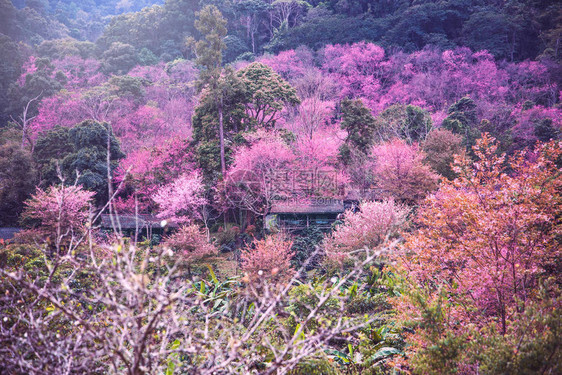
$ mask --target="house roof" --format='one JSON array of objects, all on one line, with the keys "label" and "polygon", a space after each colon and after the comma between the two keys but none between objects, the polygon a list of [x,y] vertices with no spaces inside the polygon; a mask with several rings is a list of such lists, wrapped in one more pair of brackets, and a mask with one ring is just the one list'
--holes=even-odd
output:
[{"label": "house roof", "polygon": [[[135,229],[137,228],[142,229],[146,227],[155,228],[160,228],[161,226],[162,220],[154,216],[150,215],[143,214],[135,215],[127,215],[120,214],[118,217],[118,221],[121,229]],[[100,214],[101,220],[101,227],[107,229],[112,229],[113,227],[110,215],[108,214]],[[168,221],[166,225],[169,227],[178,227],[177,223]],[[117,226],[117,221],[114,215],[114,219]]]},{"label": "house roof", "polygon": [[275,214],[314,214],[333,213],[335,214],[344,212],[345,210],[343,201],[329,199],[325,201],[317,200],[319,201],[309,201],[301,202],[283,201],[277,202],[273,204],[270,213]]},{"label": "house roof", "polygon": [[4,227],[0,228],[0,239],[7,240],[9,240],[13,238],[15,234],[22,230],[22,228],[7,227]]}]

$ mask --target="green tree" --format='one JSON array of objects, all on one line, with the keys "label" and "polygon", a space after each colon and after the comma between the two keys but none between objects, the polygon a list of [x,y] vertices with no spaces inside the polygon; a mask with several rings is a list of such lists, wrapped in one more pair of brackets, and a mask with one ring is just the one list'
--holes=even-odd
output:
[{"label": "green tree", "polygon": [[463,154],[464,149],[462,145],[462,137],[454,134],[450,131],[445,129],[435,129],[428,134],[423,144],[423,150],[425,154],[424,162],[441,175],[451,180],[457,177],[457,174],[453,171],[452,166],[455,155],[459,155]]},{"label": "green tree", "polygon": [[[37,58],[34,63],[36,68],[35,72],[26,75],[23,87],[16,83],[12,83],[8,90],[8,100],[6,112],[15,118],[22,116],[22,109],[26,111],[26,117],[31,117],[37,115],[37,106],[41,99],[53,95],[63,88],[60,81],[63,81],[67,78],[59,74],[55,74],[55,67],[48,58]],[[27,104],[31,101],[34,102],[26,109]]]},{"label": "green tree", "polygon": [[559,139],[561,135],[560,131],[553,122],[553,120],[549,118],[543,118],[545,119],[537,120],[534,124],[534,129],[533,134],[542,142],[547,142],[553,139]]},{"label": "green tree", "polygon": [[287,105],[298,105],[300,101],[294,88],[272,69],[268,66],[259,62],[255,62],[238,72],[238,76],[246,88],[248,95],[248,100],[245,106],[247,115],[260,127],[274,127],[278,113]]},{"label": "green tree", "polygon": [[[0,59],[0,103],[6,103],[0,111],[0,123],[5,123],[9,117],[5,111],[9,110],[10,105],[8,102],[9,99],[7,93],[10,85],[16,81],[20,73],[20,70],[23,63],[23,59],[19,45],[6,35],[0,34],[0,49],[3,53],[2,59]],[[0,3],[0,20],[2,16]]]},{"label": "green tree", "polygon": [[240,14],[244,21],[246,29],[246,34],[252,47],[252,52],[254,55],[258,52],[257,47],[258,42],[256,39],[256,34],[259,29],[259,21],[260,17],[263,17],[263,13],[271,8],[270,4],[263,0],[243,0],[236,3],[234,7],[236,12]]},{"label": "green tree", "polygon": [[196,63],[200,68],[200,72],[198,84],[198,92],[206,90],[208,95],[214,99],[218,114],[218,121],[221,171],[223,178],[226,172],[225,150],[224,139],[224,121],[223,117],[224,105],[224,94],[225,86],[221,84],[222,66],[222,56],[223,52],[226,47],[224,40],[227,34],[226,21],[218,9],[212,5],[208,5],[197,13],[198,18],[195,22],[195,27],[205,38],[196,42],[192,38],[188,39],[188,43],[194,47],[196,58]]},{"label": "green tree", "polygon": [[475,144],[475,140],[479,137],[480,133],[477,127],[478,121],[475,102],[469,97],[463,97],[448,108],[448,116],[443,120],[442,127],[462,136],[465,147],[469,148]]},{"label": "green tree", "polygon": [[[107,147],[109,126],[92,120],[87,120],[71,128],[56,127],[46,133],[38,139],[34,152],[34,157],[40,173],[41,185],[50,186],[60,183],[59,173],[67,185],[76,182],[88,190],[96,192],[96,200],[99,205],[108,199],[107,175]],[[124,157],[117,140],[113,134],[109,134],[110,140],[110,169],[112,170],[117,167],[118,161]]]},{"label": "green tree", "polygon": [[[18,35],[20,31],[16,16],[18,11],[14,6],[10,0],[0,0],[0,20],[3,20],[0,23],[0,33],[3,34],[2,37],[7,36],[11,37],[13,40]],[[8,56],[3,56],[4,59]]]},{"label": "green tree", "polygon": [[132,45],[119,42],[116,42],[111,44],[110,48],[103,53],[102,57],[103,65],[103,69],[106,73],[125,74],[138,63],[137,56],[135,49]]},{"label": "green tree", "polygon": [[23,209],[23,203],[33,192],[35,184],[35,171],[30,152],[26,149],[21,147],[21,133],[13,129],[9,129],[0,130],[0,225],[13,226]]},{"label": "green tree", "polygon": [[[217,171],[222,170],[221,160],[224,152],[224,161],[227,165],[233,144],[244,140],[238,134],[248,129],[249,122],[245,111],[245,104],[247,100],[246,90],[240,79],[230,69],[226,69],[225,74],[221,77],[219,82],[222,102],[217,100],[213,93],[209,91],[204,92],[197,107],[192,120],[193,132],[193,139],[197,161],[203,171],[206,181],[210,183],[218,178]],[[222,118],[223,151],[221,150],[220,135],[221,125],[218,121]],[[219,104],[222,111],[222,116],[219,115]]]},{"label": "green tree", "polygon": [[91,42],[80,41],[70,38],[66,38],[64,39],[46,40],[37,47],[37,52],[40,56],[49,58],[54,60],[58,59],[62,59],[67,56],[79,56],[85,59],[90,58],[96,58],[95,44]]},{"label": "green tree", "polygon": [[144,46],[137,55],[137,58],[139,62],[139,64],[144,66],[157,64],[159,60],[157,56],[150,50]]},{"label": "green tree", "polygon": [[348,160],[351,153],[351,149],[357,150],[364,154],[368,154],[374,142],[374,138],[377,130],[377,123],[371,112],[363,103],[360,99],[350,100],[352,99],[344,99],[341,104],[342,115],[341,128],[347,131],[347,136],[344,144],[340,149],[340,154],[344,162]]},{"label": "green tree", "polygon": [[225,43],[226,47],[223,56],[223,60],[228,63],[235,61],[239,56],[244,55],[248,53],[251,53],[249,49],[245,43],[242,39],[236,36],[232,35],[225,36]]},{"label": "green tree", "polygon": [[430,114],[425,110],[419,107],[411,105],[404,105],[396,104],[384,110],[376,120],[379,133],[379,137],[381,141],[387,141],[397,137],[407,140],[409,143],[423,141],[432,128],[432,122]]},{"label": "green tree", "polygon": [[512,45],[509,40],[513,33],[513,25],[508,16],[499,10],[493,8],[489,8],[473,13],[463,26],[463,38],[467,46],[474,50],[487,50],[499,59],[513,57],[511,54],[512,50]]}]

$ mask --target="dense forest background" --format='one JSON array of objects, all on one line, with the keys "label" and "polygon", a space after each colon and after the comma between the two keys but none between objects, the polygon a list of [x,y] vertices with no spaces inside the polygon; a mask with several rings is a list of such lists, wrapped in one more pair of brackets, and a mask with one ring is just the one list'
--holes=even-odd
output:
[{"label": "dense forest background", "polygon": [[224,62],[231,62],[238,58],[295,48],[304,45],[317,50],[326,44],[351,43],[364,40],[375,42],[390,51],[412,52],[430,45],[443,49],[465,46],[475,50],[487,50],[497,58],[518,61],[527,59],[548,58],[556,61],[560,59],[560,39],[561,17],[559,1],[473,1],[465,0],[443,1],[301,1],[258,0],[226,1],[171,0],[167,1],[73,1],[22,0],[14,1],[2,0],[0,7],[2,50],[10,57],[3,62],[1,81],[4,85],[13,80],[30,48],[41,56],[54,58],[77,49],[83,57],[101,56],[110,50],[112,43],[119,42],[131,47],[132,59],[144,64],[155,58],[168,61],[178,57],[188,57],[189,52],[184,43],[185,36],[198,35],[193,25],[195,11],[205,4],[215,4],[228,20],[227,48]]},{"label": "dense forest background", "polygon": [[[135,65],[149,65],[162,61],[193,57],[184,39],[189,36],[199,36],[194,26],[195,12],[206,4],[216,5],[228,21],[224,62],[229,63],[238,59],[247,60],[267,52],[274,53],[303,46],[317,50],[328,44],[354,43],[360,41],[375,42],[390,53],[418,51],[428,46],[442,50],[465,46],[475,51],[486,50],[497,59],[506,61],[541,60],[547,64],[559,62],[561,57],[560,37],[562,21],[561,4],[557,1],[487,1],[483,0],[425,1],[335,1],[235,0],[229,1],[181,0],[155,1],[94,1],[0,0],[0,47],[4,53],[0,74],[0,98],[3,103],[2,124],[19,108],[17,93],[10,94],[10,87],[22,73],[21,67],[30,55],[52,59],[71,55],[99,59],[107,73],[125,73]],[[551,67],[553,78],[559,82],[561,74],[558,68]]]},{"label": "dense forest background", "polygon": [[[0,0],[0,48],[4,52],[0,68],[0,127],[19,127],[33,152],[37,135],[58,125],[69,127],[88,119],[111,122],[128,158],[137,160],[139,148],[160,145],[175,132],[189,138],[192,132],[191,117],[198,100],[195,90],[198,67],[188,38],[202,38],[194,23],[197,11],[207,4],[216,5],[227,20],[222,62],[238,69],[257,59],[269,65],[293,86],[306,86],[303,81],[322,86],[334,86],[325,94],[298,92],[305,100],[297,111],[301,119],[315,115],[315,122],[339,123],[342,115],[340,101],[345,98],[360,98],[375,116],[394,104],[412,104],[430,112],[435,126],[439,126],[453,103],[466,95],[476,102],[472,125],[503,139],[506,149],[522,147],[513,137],[526,138],[526,146],[533,142],[522,130],[509,135],[507,130],[543,121],[546,133],[554,131],[545,122],[549,118],[557,124],[559,113],[554,108],[558,103],[562,78],[561,57],[562,5],[557,1],[345,1],[260,0],[220,1],[172,0],[164,1],[94,1]],[[17,177],[44,186],[43,165],[53,157],[35,152],[22,158],[33,159],[33,177]],[[13,222],[33,184],[5,189],[23,192],[9,194],[19,203],[5,209],[5,220]],[[296,116],[285,111],[282,118],[294,123]],[[348,50],[337,46],[354,43],[356,47]],[[198,160],[197,165],[212,168],[209,162]],[[320,102],[308,100],[307,96],[321,96]],[[90,186],[102,186],[105,182],[97,181]],[[537,104],[535,112],[524,111]]]},{"label": "dense forest background", "polygon": [[[518,61],[542,57],[559,58],[560,6],[559,1],[487,1],[483,0],[427,1],[371,1],[367,0],[293,1],[276,0],[206,1],[187,0],[153,1],[71,1],[23,0],[13,1],[3,0],[1,5],[2,33],[16,42],[23,42],[35,48],[47,40],[71,38],[84,42],[91,42],[96,45],[84,45],[85,54],[96,52],[100,56],[114,42],[129,44],[139,53],[143,47],[166,61],[179,56],[187,57],[183,40],[186,36],[196,34],[193,24],[195,11],[206,4],[216,5],[228,20],[228,31],[226,62],[232,61],[245,53],[277,52],[304,45],[317,50],[326,44],[351,43],[364,40],[374,42],[390,50],[399,49],[409,53],[431,44],[445,50],[464,45],[474,50],[487,50],[497,58]],[[45,55],[52,57],[47,44],[38,49]]]}]

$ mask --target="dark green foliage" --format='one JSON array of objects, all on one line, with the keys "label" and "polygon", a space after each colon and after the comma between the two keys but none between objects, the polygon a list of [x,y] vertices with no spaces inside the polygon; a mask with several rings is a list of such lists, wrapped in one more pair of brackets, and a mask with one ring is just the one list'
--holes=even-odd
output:
[{"label": "dark green foliage", "polygon": [[459,361],[466,349],[469,340],[466,334],[447,332],[445,336],[435,341],[434,344],[425,349],[422,356],[419,356],[413,364],[417,374],[434,373],[448,373],[450,374],[459,372]]},{"label": "dark green foliage", "polygon": [[340,154],[344,162],[349,152],[349,148],[356,149],[364,154],[368,154],[373,143],[377,126],[375,119],[369,110],[360,99],[353,100],[349,99],[344,99],[341,104],[342,115],[341,128],[347,131],[347,135],[344,146],[340,150]]},{"label": "dark green foliage", "polygon": [[298,105],[300,101],[296,94],[296,90],[278,74],[268,66],[259,62],[255,62],[238,72],[237,75],[244,86],[247,96],[245,105],[247,113],[254,124],[258,127],[270,128],[274,126],[279,112],[286,106],[293,106]]},{"label": "dark green foliage", "polygon": [[418,1],[400,1],[384,2],[372,0],[344,1],[309,1],[315,7],[309,10],[306,18],[294,27],[275,33],[266,48],[270,53],[305,45],[316,50],[327,44],[358,42],[364,40],[375,42],[387,48],[397,47],[409,52],[421,49],[430,44],[445,49],[466,46],[476,49],[486,49],[499,59],[517,60],[532,59],[541,53],[556,61],[560,59],[562,49],[559,45],[561,24],[560,12],[561,4],[553,0],[541,2],[532,0],[523,1],[519,0],[506,2],[485,2],[476,0]]},{"label": "dark green foliage", "polygon": [[384,294],[376,294],[362,293],[355,296],[348,301],[346,308],[350,315],[359,314],[363,314],[370,313],[370,314],[382,312],[388,310],[390,310],[392,306],[388,303],[387,298]]},{"label": "dark green foliage", "polygon": [[272,7],[269,1],[265,0],[243,0],[234,3],[232,9],[232,15],[235,17],[244,17],[246,21],[244,25],[239,25],[241,26],[238,31],[238,35],[245,40],[245,44],[251,53],[256,54],[261,50],[261,45],[267,40],[268,36],[263,29],[263,20],[268,18],[268,11],[270,11]]},{"label": "dark green foliage", "polygon": [[[193,141],[196,146],[196,155],[199,165],[202,169],[206,178],[211,181],[220,169],[219,118],[219,104],[211,92],[205,92],[196,109],[192,120],[193,128]],[[223,122],[225,141],[225,158],[228,159],[232,149],[232,143],[236,135],[240,132],[247,130],[248,121],[244,121],[246,117],[244,106],[247,96],[245,87],[232,71],[227,71],[218,83],[223,96],[222,100]]]},{"label": "dark green foliage", "polygon": [[419,107],[411,105],[406,105],[405,121],[402,130],[403,138],[410,139],[415,142],[424,140],[427,135],[431,129],[432,125],[431,118],[428,112]]},{"label": "dark green foliage", "polygon": [[326,358],[311,358],[303,361],[296,366],[296,368],[290,371],[288,375],[336,375],[339,373],[332,363]]},{"label": "dark green foliage", "polygon": [[[324,232],[316,226],[312,226],[305,229],[294,238],[292,247],[291,249],[294,254],[292,261],[295,269],[299,269],[318,249],[318,246],[324,238]],[[320,253],[317,253],[314,258],[309,261],[307,268],[309,270],[317,267],[320,261]]]},{"label": "dark green foliage", "polygon": [[236,58],[236,61],[245,61],[252,62],[254,61],[256,57],[253,53],[249,52],[247,52],[240,55]]},{"label": "dark green foliage", "polygon": [[0,0],[0,20],[3,20],[0,23],[0,33],[7,37],[16,39],[15,37],[20,31],[21,33],[20,25],[17,24],[17,17],[16,19],[17,10],[14,6],[10,0]]},{"label": "dark green foliage", "polygon": [[55,127],[55,128],[47,132],[38,138],[34,151],[34,158],[38,163],[40,165],[50,162],[50,160],[55,159],[60,155],[66,154],[72,147],[69,136],[69,129],[60,127]]},{"label": "dark green foliage", "polygon": [[[291,306],[287,309],[291,314],[291,319],[290,323],[296,327],[300,319],[307,316],[314,307],[318,305],[319,298],[317,293],[322,289],[322,285],[314,283],[310,284],[306,284],[298,285],[291,289],[289,293],[293,300]],[[324,312],[339,308],[339,302],[337,298],[333,297],[327,300],[322,306],[320,310]],[[318,324],[311,323],[309,328],[313,329]]]},{"label": "dark green foliage", "polygon": [[[283,24],[273,21],[278,16],[276,2],[263,0],[225,1],[209,0],[146,0],[125,2],[105,1],[70,2],[65,0],[35,1],[13,1],[17,8],[8,0],[1,0],[0,5],[1,33],[14,40],[36,45],[55,39],[73,38],[80,41],[95,41],[100,54],[109,49],[113,43],[118,42],[131,45],[137,53],[144,47],[164,61],[187,56],[184,41],[186,37],[199,35],[194,26],[195,14],[202,7],[211,4],[217,7],[228,21],[230,32],[226,42],[228,47],[224,57],[226,62],[234,61],[246,51],[257,55],[265,51],[276,52],[305,45],[317,50],[327,44],[359,42],[363,40],[375,42],[387,48],[399,48],[409,52],[420,49],[430,44],[444,49],[465,46],[475,49],[487,49],[499,59],[517,60],[534,59],[540,56],[560,62],[561,5],[559,1],[516,0],[503,2],[471,0],[419,1],[331,0],[327,1],[309,0]],[[77,53],[74,46],[65,52]],[[80,56],[88,52],[80,48]]]},{"label": "dark green foliage", "polygon": [[132,100],[139,101],[144,97],[144,87],[147,83],[145,79],[126,75],[124,76],[116,76],[112,77],[109,81],[111,94],[120,97],[127,97]]},{"label": "dark green foliage", "polygon": [[[23,243],[19,239],[16,243],[0,248],[0,268],[11,271],[20,270],[24,270],[29,275],[30,279],[36,279],[39,285],[44,285],[50,274],[49,269],[46,264],[46,258],[43,250],[35,244]],[[73,288],[78,292],[89,289],[96,279],[96,275],[84,270],[77,272],[71,283]],[[55,270],[51,281],[55,284],[59,284],[63,277],[68,276],[74,269],[73,265],[67,263]],[[33,232],[29,231],[28,238],[33,236]],[[22,239],[26,234],[18,234]],[[77,253],[84,249],[78,248]],[[8,285],[1,282],[0,285]],[[84,257],[79,255],[79,259]]]},{"label": "dark green foliage", "polygon": [[[220,170],[221,166],[220,161],[220,146],[218,141],[204,141],[196,145],[195,151],[195,155],[198,166],[203,172],[204,179],[209,186],[220,177]],[[230,155],[230,149],[226,150],[227,155]]]},{"label": "dark green foliage", "polygon": [[224,41],[226,47],[223,54],[223,60],[227,63],[233,62],[240,56],[246,53],[250,52],[250,50],[243,40],[236,36],[229,35],[226,36]]},{"label": "dark green foliage", "polygon": [[487,50],[498,58],[510,58],[513,45],[513,40],[510,44],[509,40],[512,35],[515,26],[506,14],[492,7],[493,8],[485,8],[472,14],[468,20],[463,24],[463,38],[467,46],[474,50]]},{"label": "dark green foliage", "polygon": [[137,59],[140,65],[154,65],[158,63],[159,62],[159,58],[151,51],[145,47],[141,49],[137,55]]},{"label": "dark green foliage", "polygon": [[133,46],[132,45],[119,42],[115,42],[102,54],[102,63],[104,72],[108,74],[112,73],[115,74],[125,74],[138,63],[137,54]]},{"label": "dark green foliage", "polygon": [[397,137],[407,140],[410,143],[423,141],[432,128],[432,121],[429,112],[419,107],[411,105],[404,105],[396,104],[385,109],[376,120],[377,123],[376,128],[378,131],[378,141],[387,141]]},{"label": "dark green foliage", "polygon": [[394,20],[391,27],[386,33],[384,38],[388,44],[402,47],[407,51],[412,51],[420,49],[429,44],[437,45],[442,48],[450,48],[455,46],[453,40],[459,36],[463,22],[466,18],[466,4],[461,1],[446,1],[442,2],[425,2],[411,6],[404,12],[396,13],[388,18]]},{"label": "dark green foliage", "polygon": [[529,302],[525,305],[521,304],[510,317],[510,325],[505,335],[499,332],[500,326],[490,324],[484,328],[465,328],[445,321],[443,312],[449,308],[445,294],[436,302],[428,303],[426,297],[418,293],[416,299],[422,313],[422,319],[415,324],[424,326],[433,343],[414,355],[410,362],[415,374],[442,373],[456,373],[468,365],[477,367],[480,373],[491,374],[533,374],[560,373],[562,361],[562,318],[558,311],[560,304],[560,292],[549,280],[539,289],[540,297],[536,302]]},{"label": "dark green foliage", "polygon": [[516,321],[508,335],[502,335],[497,332],[492,332],[476,341],[472,349],[477,359],[481,364],[482,373],[499,374],[535,374],[560,373],[562,369],[562,317],[559,312],[560,297],[556,298],[546,294],[542,296],[540,302],[527,306]]},{"label": "dark green foliage", "polygon": [[33,193],[35,184],[35,172],[30,152],[21,146],[21,133],[13,129],[4,129],[0,134],[0,226],[13,226],[17,223],[19,214],[23,211],[23,202]]},{"label": "dark green foliage", "polygon": [[475,140],[479,137],[480,133],[477,127],[478,123],[478,120],[476,112],[476,105],[472,99],[468,97],[463,97],[448,108],[448,116],[443,120],[442,127],[451,131],[463,137],[463,144],[470,150],[475,143]]},{"label": "dark green foliage", "polygon": [[436,129],[428,134],[423,144],[423,150],[425,154],[424,160],[431,168],[442,176],[452,180],[457,176],[451,166],[454,161],[454,156],[457,155],[462,154],[463,150],[461,137],[452,133],[451,131],[444,129]]},{"label": "dark green foliage", "polygon": [[553,139],[560,139],[560,130],[553,124],[553,120],[549,118],[545,118],[535,122],[534,127],[534,134],[540,142],[547,142]]},{"label": "dark green foliage", "polygon": [[[0,33],[0,49],[2,52],[2,59],[0,59],[0,103],[7,103],[0,110],[0,124],[4,123],[9,119],[8,107],[8,90],[11,84],[15,82],[19,76],[21,67],[24,60],[20,50],[20,46],[7,36]],[[11,98],[19,102],[18,98]],[[0,13],[0,19],[2,19],[2,15]]]},{"label": "dark green foliage", "polygon": [[37,53],[42,57],[47,57],[54,60],[57,59],[62,59],[67,56],[79,56],[85,59],[90,58],[96,58],[95,43],[80,41],[70,38],[66,38],[64,39],[46,40],[37,47]]},{"label": "dark green foliage", "polygon": [[183,52],[180,50],[181,46],[179,46],[172,40],[167,40],[162,43],[160,50],[162,51],[160,55],[160,59],[165,62],[168,62],[183,58]]},{"label": "dark green foliage", "polygon": [[[0,252],[0,267],[4,269],[24,269],[29,273],[30,277],[38,277],[40,284],[44,283],[49,274],[48,270],[45,266],[45,262],[44,253],[37,246],[26,244],[15,244],[1,249]],[[58,271],[53,279],[60,280],[61,275]]]},{"label": "dark green foliage", "polygon": [[55,71],[55,67],[48,58],[36,58],[35,65],[37,69],[34,73],[26,75],[23,87],[16,83],[10,84],[7,95],[8,99],[5,109],[6,113],[16,118],[21,117],[21,112],[30,100],[37,98],[28,109],[27,118],[37,115],[37,109],[40,99],[53,95],[63,88],[61,81],[65,82],[62,76],[58,75],[58,80],[53,77]]},{"label": "dark green foliage", "polygon": [[[40,173],[41,184],[46,187],[60,183],[58,168],[66,184],[72,184],[76,182],[88,190],[96,192],[96,200],[99,205],[107,200],[107,152],[108,130],[107,126],[91,120],[87,120],[70,129],[57,127],[43,134],[38,140],[33,154]],[[119,160],[125,156],[121,151],[117,140],[112,133],[110,139],[110,167],[113,171]]]},{"label": "dark green foliage", "polygon": [[217,226],[217,231],[213,235],[216,245],[221,252],[230,252],[235,250],[240,247],[241,241],[241,236],[240,229],[237,225],[228,224],[225,228],[221,226]]},{"label": "dark green foliage", "polygon": [[109,49],[112,43],[117,42],[129,44],[137,51],[146,48],[156,55],[167,61],[172,60],[184,51],[184,39],[195,32],[194,25],[195,13],[199,6],[199,0],[167,0],[164,5],[153,5],[135,13],[126,13],[112,18],[110,23],[105,29],[101,37],[95,42],[102,51]]},{"label": "dark green foliage", "polygon": [[294,49],[304,45],[315,50],[317,50],[327,44],[341,44],[352,43],[364,40],[373,41],[377,41],[381,39],[390,22],[385,20],[378,20],[370,18],[350,18],[340,15],[333,15],[328,12],[319,12],[318,16],[309,18],[302,24],[283,32],[279,33],[265,46],[265,50],[272,53],[276,53],[286,49]]}]

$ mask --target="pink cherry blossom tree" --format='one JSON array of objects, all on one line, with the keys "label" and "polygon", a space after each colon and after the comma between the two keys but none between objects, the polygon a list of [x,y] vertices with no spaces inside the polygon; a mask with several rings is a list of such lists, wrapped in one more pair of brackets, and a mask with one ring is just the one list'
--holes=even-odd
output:
[{"label": "pink cherry blossom tree", "polygon": [[197,170],[193,172],[184,174],[172,182],[160,188],[153,197],[154,201],[159,205],[160,209],[158,217],[165,219],[170,219],[180,223],[187,223],[195,219],[199,219],[200,215],[199,211],[207,202],[204,196],[204,186],[201,176]]},{"label": "pink cherry blossom tree", "polygon": [[276,135],[272,133],[261,132],[256,135],[256,139],[252,141],[251,145],[239,148],[234,155],[234,162],[227,175],[225,189],[225,194],[230,195],[230,201],[242,208],[250,211],[256,214],[265,216],[268,212],[274,199],[282,192],[283,187],[271,183],[271,178],[287,171],[295,160],[295,156],[289,147]]},{"label": "pink cherry blossom tree", "polygon": [[414,204],[424,198],[429,193],[437,188],[438,176],[427,166],[423,164],[424,154],[418,148],[417,144],[409,145],[400,139],[396,139],[390,142],[378,145],[373,148],[372,155],[375,160],[374,172],[376,181],[383,195],[391,197],[401,202]]},{"label": "pink cherry blossom tree", "polygon": [[367,249],[373,252],[391,236],[397,234],[404,226],[409,212],[408,208],[391,200],[386,200],[382,202],[370,201],[366,201],[360,204],[357,211],[348,210],[345,214],[342,224],[338,226],[331,234],[327,235],[324,244],[327,258],[326,265],[340,265],[346,261],[349,256],[356,256],[356,252]]},{"label": "pink cherry blossom tree", "polygon": [[286,282],[294,276],[295,271],[291,264],[291,260],[295,253],[291,250],[292,242],[281,234],[269,236],[262,240],[258,240],[251,246],[245,249],[242,253],[242,269],[246,275],[247,281],[257,284],[263,284],[266,280],[269,282]]},{"label": "pink cherry blossom tree", "polygon": [[36,192],[25,204],[26,206],[22,215],[22,220],[30,220],[38,223],[38,228],[41,234],[47,237],[51,238],[53,247],[57,254],[61,255],[61,245],[65,243],[76,241],[83,235],[90,213],[90,205],[95,194],[94,192],[83,190],[81,186],[61,186],[52,186],[45,190],[37,188]]},{"label": "pink cherry blossom tree", "polygon": [[202,231],[198,225],[194,224],[188,224],[180,227],[178,231],[174,233],[165,240],[165,245],[176,251],[178,260],[182,266],[187,267],[188,271],[190,265],[204,258],[217,254],[217,248],[209,242],[208,236]]}]

